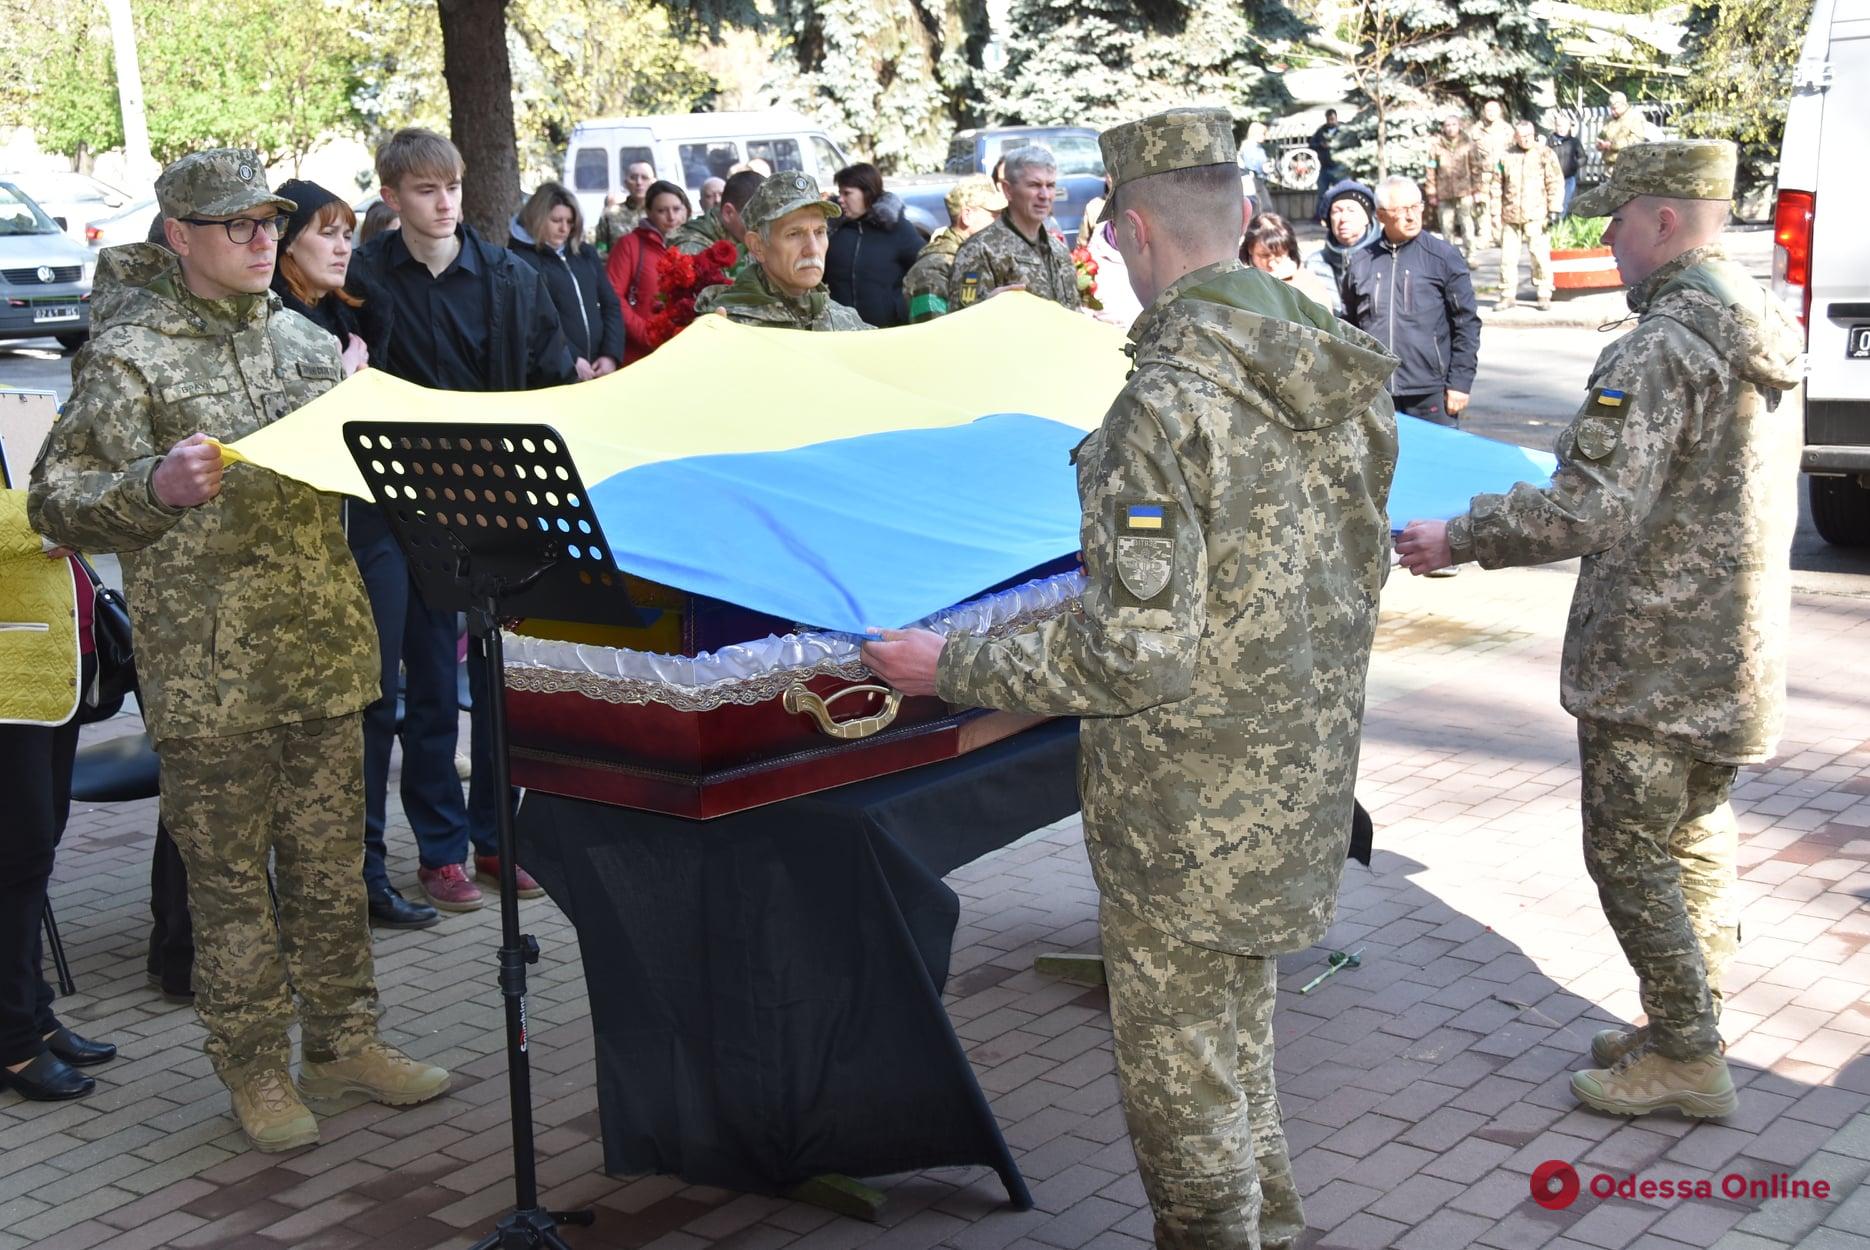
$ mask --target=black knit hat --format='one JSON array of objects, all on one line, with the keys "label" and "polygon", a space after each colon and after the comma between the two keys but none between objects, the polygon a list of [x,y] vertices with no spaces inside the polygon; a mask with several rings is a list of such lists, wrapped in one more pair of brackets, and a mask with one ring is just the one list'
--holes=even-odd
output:
[{"label": "black knit hat", "polygon": [[340,198],[317,183],[292,178],[275,189],[275,194],[294,202],[297,206],[288,216],[287,228],[279,243],[279,252],[284,253],[299,233],[307,226],[322,207]]}]

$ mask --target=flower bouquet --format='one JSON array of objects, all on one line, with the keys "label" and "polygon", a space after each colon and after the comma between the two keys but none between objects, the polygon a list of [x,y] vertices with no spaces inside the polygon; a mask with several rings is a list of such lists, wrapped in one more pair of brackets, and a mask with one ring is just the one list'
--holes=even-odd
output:
[{"label": "flower bouquet", "polygon": [[737,246],[730,239],[720,239],[698,254],[686,254],[671,248],[663,253],[658,264],[658,288],[657,307],[648,320],[645,336],[651,347],[658,347],[672,338],[695,319],[697,298],[708,287],[728,284],[732,280],[728,275],[740,259]]},{"label": "flower bouquet", "polygon": [[1101,311],[1103,306],[1097,295],[1097,277],[1099,265],[1087,246],[1082,245],[1072,248],[1071,255],[1074,266],[1077,287],[1083,308],[1092,311]]}]

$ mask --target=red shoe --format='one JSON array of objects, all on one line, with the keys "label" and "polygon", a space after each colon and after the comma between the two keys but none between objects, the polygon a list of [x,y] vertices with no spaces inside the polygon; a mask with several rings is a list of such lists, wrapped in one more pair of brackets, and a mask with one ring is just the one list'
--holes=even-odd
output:
[{"label": "red shoe", "polygon": [[[498,855],[477,855],[473,856],[478,880],[496,889],[500,886],[500,861]],[[546,891],[522,866],[514,865],[518,899],[529,899],[543,897]]]},{"label": "red shoe", "polygon": [[467,876],[463,867],[456,863],[433,869],[421,866],[418,870],[418,879],[426,896],[436,908],[453,912],[462,912],[476,910],[483,906],[484,899],[481,891]]}]

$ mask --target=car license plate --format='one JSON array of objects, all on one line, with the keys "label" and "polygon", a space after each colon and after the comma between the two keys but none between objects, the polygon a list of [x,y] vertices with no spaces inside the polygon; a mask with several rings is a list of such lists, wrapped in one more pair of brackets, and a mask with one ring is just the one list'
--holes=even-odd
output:
[{"label": "car license plate", "polygon": [[74,321],[79,318],[80,310],[77,305],[47,305],[35,307],[33,319],[35,323]]},{"label": "car license plate", "polygon": [[1847,358],[1856,359],[1870,359],[1870,324],[1856,324],[1849,327],[1847,338]]}]

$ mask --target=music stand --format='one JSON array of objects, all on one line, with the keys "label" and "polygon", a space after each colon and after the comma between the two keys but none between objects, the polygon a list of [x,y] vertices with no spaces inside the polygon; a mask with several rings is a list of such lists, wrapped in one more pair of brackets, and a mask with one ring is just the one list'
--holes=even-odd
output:
[{"label": "music stand", "polygon": [[551,1212],[539,1207],[536,1183],[525,997],[527,964],[539,961],[539,943],[519,930],[515,844],[508,761],[501,620],[527,616],[606,624],[640,623],[563,438],[543,424],[496,425],[353,421],[344,424],[344,441],[402,551],[419,593],[430,610],[463,610],[489,669],[491,749],[500,863],[502,943],[499,949],[499,982],[505,1005],[516,1206],[474,1250],[525,1250],[536,1246],[567,1250],[556,1225],[593,1223],[591,1211]]}]

